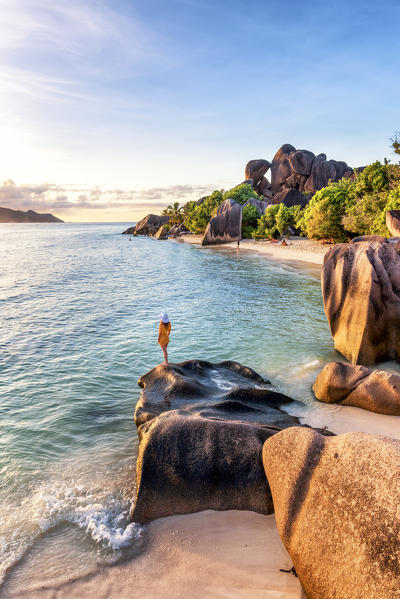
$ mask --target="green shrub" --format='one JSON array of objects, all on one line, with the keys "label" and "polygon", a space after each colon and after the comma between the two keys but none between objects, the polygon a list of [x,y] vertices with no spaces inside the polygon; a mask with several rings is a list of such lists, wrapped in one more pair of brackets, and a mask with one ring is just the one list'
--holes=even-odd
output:
[{"label": "green shrub", "polygon": [[241,183],[243,184],[238,185],[230,190],[223,193],[223,200],[232,199],[239,203],[243,205],[246,203],[249,198],[261,199],[259,195],[255,192],[251,185],[246,183]]},{"label": "green shrub", "polygon": [[[357,235],[382,235],[386,236],[388,233],[385,223],[385,207],[388,200],[388,192],[384,193],[368,193],[358,198],[353,202],[349,203],[348,207],[345,214],[342,219],[343,227],[348,231]],[[382,213],[384,217],[382,224]]]},{"label": "green shrub", "polygon": [[392,236],[386,226],[386,212],[390,210],[400,210],[400,185],[388,193],[385,198],[386,200],[385,204],[381,210],[376,215],[369,233],[372,234],[382,235],[386,237]]},{"label": "green shrub", "polygon": [[376,235],[391,236],[386,226],[386,211],[399,208],[400,170],[399,165],[381,164],[378,160],[365,168],[363,172],[359,174],[349,195],[350,200],[345,214],[342,221],[345,228],[356,235]]},{"label": "green shrub", "polygon": [[264,215],[259,219],[257,228],[253,233],[253,238],[276,238],[287,233],[289,228],[297,228],[299,219],[301,218],[302,210],[300,206],[287,207],[283,204],[277,204],[268,207]]},{"label": "green shrub", "polygon": [[381,164],[378,160],[365,168],[357,177],[354,184],[354,189],[353,191],[355,196],[360,196],[367,193],[385,191],[389,189],[389,170],[387,164]]},{"label": "green shrub", "polygon": [[341,242],[349,239],[349,234],[342,224],[342,220],[351,201],[352,191],[352,186],[354,189],[354,182],[349,179],[343,179],[338,182],[331,183],[326,187],[316,192],[304,210],[301,218],[299,219],[298,224],[301,230],[307,237],[317,239],[331,239],[336,242]]},{"label": "green shrub", "polygon": [[196,234],[203,234],[211,217],[215,215],[217,209],[223,200],[223,190],[216,190],[199,205],[195,202],[190,202],[190,206],[187,205],[186,214],[184,221],[185,226],[191,231]]},{"label": "green shrub", "polygon": [[330,239],[335,242],[343,242],[354,236],[365,235],[377,235],[390,236],[385,223],[387,210],[400,208],[400,166],[376,161],[368,166],[353,179],[345,179],[332,183],[315,193],[305,210],[299,224],[302,231],[307,237],[318,239]]},{"label": "green shrub", "polygon": [[276,215],[280,205],[273,205],[266,208],[265,215],[262,215],[258,221],[258,225],[256,230],[251,234],[255,238],[275,238],[279,236],[279,233],[276,226]]},{"label": "green shrub", "polygon": [[253,232],[257,227],[257,222],[260,216],[258,211],[255,206],[249,204],[243,208],[242,213],[242,227],[241,234],[242,238],[251,238]]},{"label": "green shrub", "polygon": [[296,206],[288,207],[284,204],[280,204],[276,216],[276,226],[278,231],[281,236],[287,233],[289,228],[293,229],[297,228],[297,223],[301,216],[302,210],[300,205]]},{"label": "green shrub", "polygon": [[[219,205],[226,199],[231,199],[243,205],[246,203],[249,198],[261,199],[259,195],[255,192],[250,184],[241,184],[228,191],[222,190],[215,190],[211,195],[206,197],[204,201],[199,205],[194,201],[189,202],[183,206],[183,221],[186,227],[195,234],[203,234],[210,219],[214,216]],[[244,225],[245,229],[243,234],[250,235],[252,230],[256,225],[251,223],[255,220],[251,216],[251,212],[249,212],[247,218],[246,214],[244,219],[248,218],[250,222]]]}]

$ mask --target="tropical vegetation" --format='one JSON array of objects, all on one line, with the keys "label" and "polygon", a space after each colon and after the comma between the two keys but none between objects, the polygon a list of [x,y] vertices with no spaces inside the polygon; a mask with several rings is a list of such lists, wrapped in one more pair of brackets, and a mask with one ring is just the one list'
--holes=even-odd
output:
[{"label": "tropical vegetation", "polygon": [[[203,234],[208,223],[224,200],[230,198],[244,206],[242,213],[242,237],[259,239],[268,238],[272,239],[294,232],[314,239],[332,242],[343,242],[360,235],[379,235],[390,236],[386,223],[386,211],[391,210],[400,210],[400,164],[391,164],[386,158],[383,163],[376,161],[362,169],[355,170],[353,175],[336,182],[331,182],[325,187],[314,194],[304,209],[299,206],[289,207],[282,204],[270,205],[261,217],[255,205],[246,204],[250,198],[265,200],[254,191],[250,184],[244,183],[229,190],[216,190],[211,194],[197,201],[188,202],[181,207],[177,201],[162,212],[169,215],[171,224],[182,223],[195,234]],[[391,140],[393,152],[400,155],[400,133],[395,133]]]}]

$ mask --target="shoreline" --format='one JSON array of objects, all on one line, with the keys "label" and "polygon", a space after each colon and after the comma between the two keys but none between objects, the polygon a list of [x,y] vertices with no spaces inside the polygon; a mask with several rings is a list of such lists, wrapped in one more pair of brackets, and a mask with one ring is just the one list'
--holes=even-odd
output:
[{"label": "shoreline", "polygon": [[213,599],[217,597],[235,599],[301,599],[301,587],[297,578],[292,573],[279,571],[292,569],[292,561],[280,540],[273,513],[267,516],[248,511],[207,511],[158,519],[147,525],[144,531],[147,547],[141,555],[117,565],[99,568],[95,573],[68,582],[62,581],[46,587],[27,588],[7,595],[10,599],[21,599],[28,596],[32,599],[83,597],[87,599],[129,599],[133,596],[145,596],[151,599]]},{"label": "shoreline", "polygon": [[188,244],[205,250],[212,249],[225,249],[234,250],[239,252],[244,251],[258,254],[274,260],[305,263],[320,267],[323,265],[324,257],[333,245],[324,245],[317,241],[310,240],[304,237],[290,237],[286,238],[289,245],[285,246],[269,241],[257,241],[244,239],[240,241],[240,247],[238,251],[236,242],[206,246],[201,246],[202,235],[184,235],[171,241]]}]

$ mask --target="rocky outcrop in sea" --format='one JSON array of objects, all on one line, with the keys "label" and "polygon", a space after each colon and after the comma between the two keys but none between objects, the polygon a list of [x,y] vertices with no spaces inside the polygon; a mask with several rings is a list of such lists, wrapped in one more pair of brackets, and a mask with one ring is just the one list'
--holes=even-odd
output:
[{"label": "rocky outcrop in sea", "polygon": [[298,419],[282,410],[280,406],[294,404],[292,399],[273,390],[268,382],[253,370],[238,363],[229,361],[217,364],[196,360],[191,360],[183,363],[157,366],[139,379],[138,384],[143,389],[135,411],[135,421],[138,428],[139,442],[136,479],[136,500],[131,516],[134,521],[144,523],[160,517],[212,509],[217,510],[242,509],[267,514],[273,511],[272,499],[262,465],[261,454],[264,441],[284,428],[299,425]]},{"label": "rocky outcrop in sea", "polygon": [[136,224],[136,226],[130,227],[122,233],[124,234],[141,235],[154,236],[160,228],[162,226],[169,223],[170,217],[167,215],[159,215],[149,214]]}]

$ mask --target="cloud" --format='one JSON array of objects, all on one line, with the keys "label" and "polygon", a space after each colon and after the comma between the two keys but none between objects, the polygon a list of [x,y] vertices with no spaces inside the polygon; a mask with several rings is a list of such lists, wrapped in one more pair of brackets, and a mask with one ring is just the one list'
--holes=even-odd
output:
[{"label": "cloud", "polygon": [[26,210],[31,209],[41,212],[55,212],[59,211],[72,214],[81,210],[115,210],[124,209],[131,210],[146,209],[159,211],[175,201],[184,202],[195,199],[210,193],[218,186],[214,184],[204,185],[174,185],[166,187],[155,187],[148,189],[137,190],[129,189],[103,189],[99,187],[90,188],[76,185],[59,185],[50,183],[17,185],[14,181],[9,179],[0,184],[0,206],[15,209]]}]

